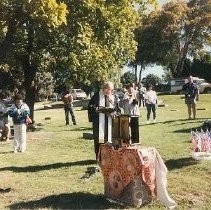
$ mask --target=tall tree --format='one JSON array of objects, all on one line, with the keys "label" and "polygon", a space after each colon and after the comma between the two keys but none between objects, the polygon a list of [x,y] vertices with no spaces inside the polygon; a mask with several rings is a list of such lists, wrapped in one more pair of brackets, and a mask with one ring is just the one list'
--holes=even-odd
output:
[{"label": "tall tree", "polygon": [[192,63],[191,61],[190,73],[195,76],[197,76],[206,80],[211,83],[211,57],[210,53],[203,53],[198,57],[193,59]]},{"label": "tall tree", "polygon": [[[121,67],[129,60],[134,59],[134,55],[136,50],[137,44],[134,40],[134,30],[137,26],[139,12],[134,5],[134,3],[138,3],[143,6],[147,3],[156,2],[154,1],[143,0],[135,1],[128,0],[90,1],[86,0],[81,2],[79,6],[77,0],[72,0],[68,2],[69,13],[68,16],[68,27],[63,30],[62,36],[66,36],[58,44],[58,48],[57,52],[62,52],[61,46],[67,45],[68,41],[69,49],[70,50],[56,56],[57,60],[55,64],[55,68],[60,68],[62,62],[62,68],[65,72],[67,70],[70,72],[68,80],[73,81],[75,86],[80,86],[89,85],[94,82],[114,78]],[[64,57],[60,55],[67,55]]]},{"label": "tall tree", "polygon": [[121,77],[121,82],[123,85],[123,86],[134,83],[136,76],[135,74],[129,71],[125,72]]},{"label": "tall tree", "polygon": [[47,48],[50,42],[49,38],[51,33],[60,25],[66,22],[66,16],[67,12],[65,3],[57,3],[56,0],[7,0],[2,0],[0,3],[0,48],[0,63],[6,63],[10,66],[10,70],[13,74],[15,69],[19,69],[19,78],[23,78],[21,82],[22,86],[25,90],[25,99],[31,110],[31,117],[33,118],[36,88],[36,73],[40,66],[42,60],[47,52]]},{"label": "tall tree", "polygon": [[211,11],[211,0],[191,0],[189,1],[171,1],[163,6],[162,10],[154,12],[142,19],[141,25],[137,33],[139,45],[138,54],[138,60],[148,63],[157,63],[166,66],[171,72],[173,76],[179,76],[184,69],[184,62],[187,57],[196,55],[203,47],[210,44],[211,17],[210,19]]},{"label": "tall tree", "polygon": [[[107,0],[109,1],[101,0],[96,1],[92,0],[64,0],[65,3],[57,3],[56,0],[3,0],[0,4],[5,8],[1,10],[0,29],[1,29],[0,38],[1,49],[4,54],[0,62],[9,64],[11,72],[16,68],[19,74],[19,78],[24,78],[23,84],[26,91],[26,101],[29,105],[33,114],[33,109],[37,87],[36,80],[36,72],[43,70],[43,65],[48,59],[46,71],[52,69],[53,75],[57,75],[57,81],[61,81],[61,77],[66,76],[62,81],[65,82],[71,81],[72,85],[87,87],[92,83],[97,83],[107,79],[114,78],[119,70],[125,63],[129,59],[133,59],[136,51],[136,45],[133,32],[138,23],[138,11],[133,4],[138,3],[142,6],[155,1],[156,0]],[[9,30],[9,21],[14,22],[13,31]],[[12,45],[3,45],[8,36],[11,38],[7,41]]]}]

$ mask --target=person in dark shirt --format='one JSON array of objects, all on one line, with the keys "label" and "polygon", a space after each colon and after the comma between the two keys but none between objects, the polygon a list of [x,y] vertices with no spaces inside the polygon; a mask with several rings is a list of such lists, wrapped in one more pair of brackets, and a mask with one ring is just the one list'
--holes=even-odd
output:
[{"label": "person in dark shirt", "polygon": [[73,97],[69,90],[65,90],[64,94],[63,95],[63,99],[62,97],[64,104],[65,116],[66,126],[69,125],[69,114],[71,115],[72,119],[73,125],[76,125],[76,120],[74,112],[73,101]]},{"label": "person in dark shirt", "polygon": [[196,116],[196,101],[200,100],[199,99],[199,90],[197,84],[193,82],[193,77],[191,76],[188,77],[188,81],[183,87],[183,91],[185,95],[185,102],[187,105],[188,110],[188,114],[189,118],[187,119],[192,119],[191,116],[192,118],[192,114],[193,112],[193,117],[195,120]]}]

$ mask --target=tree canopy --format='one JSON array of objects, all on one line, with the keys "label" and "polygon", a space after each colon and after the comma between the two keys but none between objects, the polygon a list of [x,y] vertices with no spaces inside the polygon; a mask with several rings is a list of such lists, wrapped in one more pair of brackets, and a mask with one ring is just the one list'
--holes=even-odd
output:
[{"label": "tree canopy", "polygon": [[[39,82],[38,73],[42,74],[49,71],[52,75],[57,77],[57,81],[72,83],[73,86],[86,87],[93,83],[113,78],[118,74],[120,68],[124,65],[127,60],[135,58],[136,44],[133,31],[137,27],[140,11],[146,8],[146,4],[154,4],[157,0],[139,0],[135,1],[129,0],[101,0],[97,1],[89,0],[65,0],[62,2],[54,0],[2,0],[0,3],[0,70],[6,72],[13,80],[13,86],[25,92],[26,100],[30,107],[33,114],[33,109],[36,93],[39,89]],[[134,5],[138,3],[141,7],[138,11]]]},{"label": "tree canopy", "polygon": [[140,26],[136,32],[136,39],[138,42],[138,50],[136,56],[136,62],[142,64],[156,63],[164,66],[171,72],[172,76],[179,76],[184,69],[184,65],[185,59],[189,56],[197,56],[206,45],[210,46],[211,37],[210,33],[211,27],[211,0],[205,0],[175,1],[173,0],[164,5],[162,9],[158,11],[154,11],[142,18]]}]

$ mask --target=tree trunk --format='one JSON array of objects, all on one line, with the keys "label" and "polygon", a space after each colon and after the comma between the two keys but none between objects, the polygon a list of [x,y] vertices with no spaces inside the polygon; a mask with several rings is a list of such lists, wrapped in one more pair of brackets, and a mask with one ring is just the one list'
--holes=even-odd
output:
[{"label": "tree trunk", "polygon": [[141,66],[139,74],[139,84],[141,84],[142,70],[143,72],[144,66],[143,64],[139,65]]},{"label": "tree trunk", "polygon": [[137,84],[137,64],[135,62],[134,66],[135,74],[135,84]]},{"label": "tree trunk", "polygon": [[0,62],[1,62],[7,57],[7,53],[8,53],[12,46],[14,41],[14,37],[17,29],[17,27],[19,23],[14,21],[10,21],[8,25],[8,29],[5,37],[3,41],[0,45]]},{"label": "tree trunk", "polygon": [[36,68],[31,65],[30,62],[30,57],[29,55],[22,59],[22,64],[24,71],[24,88],[26,93],[25,97],[25,101],[29,107],[30,109],[30,116],[33,121],[34,119],[34,107],[36,96],[36,90],[37,90],[35,81],[36,73]]},{"label": "tree trunk", "polygon": [[36,79],[37,65],[35,64],[33,64],[32,55],[33,50],[34,32],[33,24],[29,21],[27,24],[28,32],[28,38],[27,55],[24,57],[22,65],[24,70],[24,86],[26,93],[25,100],[30,109],[30,116],[33,121],[34,121],[34,106],[36,98],[36,89],[37,91],[35,80]]},{"label": "tree trunk", "polygon": [[175,70],[176,77],[180,76],[182,71],[183,71],[184,67],[184,63],[187,56],[188,49],[189,45],[189,42],[186,42],[184,45],[183,49],[181,50],[177,64]]}]

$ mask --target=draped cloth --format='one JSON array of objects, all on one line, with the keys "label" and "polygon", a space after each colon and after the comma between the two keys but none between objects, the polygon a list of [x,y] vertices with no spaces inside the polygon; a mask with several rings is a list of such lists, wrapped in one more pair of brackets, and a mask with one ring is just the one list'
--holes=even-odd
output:
[{"label": "draped cloth", "polygon": [[138,207],[151,202],[153,197],[157,197],[164,205],[170,209],[176,208],[176,204],[174,200],[172,200],[168,194],[167,187],[167,180],[166,176],[167,172],[167,169],[162,159],[159,154],[155,148],[144,148],[137,144],[132,145],[128,147],[122,147],[115,151],[114,147],[108,144],[101,144],[98,158],[98,162],[101,168],[102,173],[104,178],[104,182],[105,196],[109,199],[116,202],[120,203],[124,205],[128,205]]},{"label": "draped cloth", "polygon": [[[103,113],[99,113],[99,142],[103,143],[103,142],[107,141],[111,143],[112,141],[112,120],[111,116],[107,116]],[[109,107],[113,108],[112,100],[113,102],[114,100],[113,95],[105,97],[105,96],[101,91],[99,94],[99,106],[105,107]],[[106,101],[106,98],[109,97],[108,101]],[[110,99],[110,103],[109,101]]]}]

